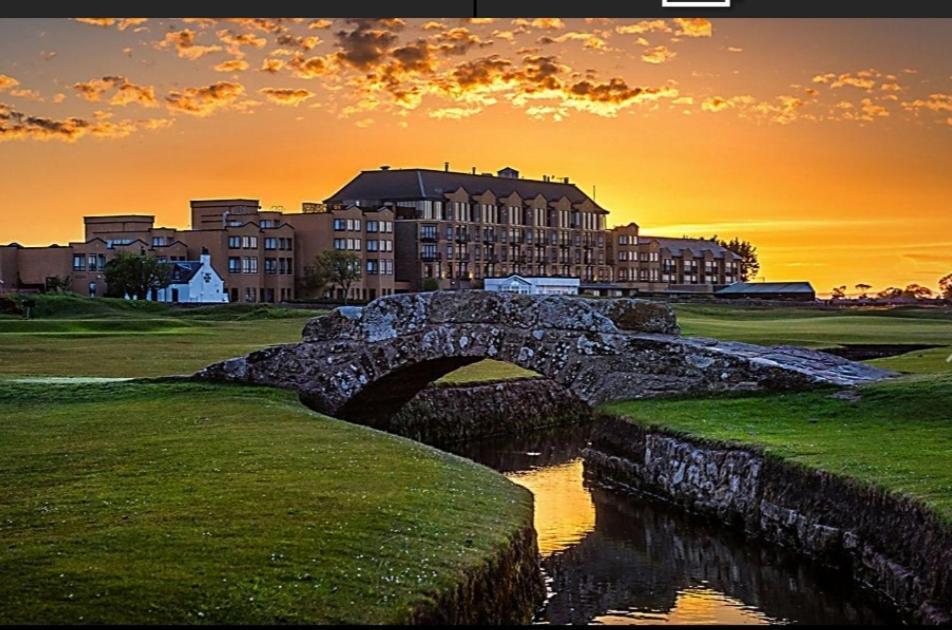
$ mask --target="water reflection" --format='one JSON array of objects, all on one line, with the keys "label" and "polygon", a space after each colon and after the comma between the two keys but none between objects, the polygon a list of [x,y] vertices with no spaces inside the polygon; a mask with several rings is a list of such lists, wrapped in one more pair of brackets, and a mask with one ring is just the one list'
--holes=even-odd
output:
[{"label": "water reflection", "polygon": [[773,619],[754,607],[748,606],[741,601],[707,587],[698,586],[688,588],[678,593],[673,608],[667,611],[643,611],[638,609],[614,611],[609,611],[592,619],[592,623],[608,625],[649,625],[654,624],[699,625],[725,624],[730,625],[759,625],[771,623],[780,623],[784,620]]},{"label": "water reflection", "polygon": [[506,474],[512,481],[529,489],[535,497],[535,508],[534,521],[540,552],[544,559],[556,552],[567,549],[578,543],[595,528],[595,507],[591,494],[585,489],[583,481],[583,461],[579,458],[567,463]]},{"label": "water reflection", "polygon": [[821,570],[777,548],[753,542],[718,525],[705,523],[665,506],[612,492],[586,481],[580,453],[590,432],[587,427],[554,430],[525,437],[493,440],[462,446],[456,452],[497,469],[535,493],[535,518],[544,568],[550,581],[550,597],[538,621],[563,624],[714,624],[814,623],[818,624],[887,623],[897,621],[891,613],[879,609],[866,594],[852,587],[842,576]]}]

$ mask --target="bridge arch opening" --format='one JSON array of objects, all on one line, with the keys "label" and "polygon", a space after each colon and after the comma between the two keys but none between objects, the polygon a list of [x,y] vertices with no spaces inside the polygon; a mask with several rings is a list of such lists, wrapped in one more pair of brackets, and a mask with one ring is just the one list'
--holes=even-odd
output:
[{"label": "bridge arch opening", "polygon": [[334,413],[336,417],[441,446],[463,439],[476,439],[515,430],[524,425],[537,426],[565,422],[567,416],[589,417],[590,409],[570,391],[553,380],[513,363],[477,356],[467,357],[445,357],[422,361],[401,367],[369,383]]}]

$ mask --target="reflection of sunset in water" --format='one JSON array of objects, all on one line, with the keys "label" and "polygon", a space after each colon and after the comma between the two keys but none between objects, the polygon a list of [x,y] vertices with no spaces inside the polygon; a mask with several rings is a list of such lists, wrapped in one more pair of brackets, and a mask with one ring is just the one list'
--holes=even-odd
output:
[{"label": "reflection of sunset in water", "polygon": [[650,624],[696,625],[703,624],[737,625],[777,623],[777,621],[735,599],[717,591],[706,587],[692,587],[679,592],[674,607],[669,611],[662,612],[626,611],[610,611],[606,614],[593,618],[592,623],[609,625]]},{"label": "reflection of sunset in water", "polygon": [[535,496],[534,524],[537,532],[539,549],[543,557],[568,548],[579,541],[595,528],[595,508],[591,495],[583,486],[583,463],[580,458],[567,463],[540,469],[508,474],[508,478],[530,490]]}]

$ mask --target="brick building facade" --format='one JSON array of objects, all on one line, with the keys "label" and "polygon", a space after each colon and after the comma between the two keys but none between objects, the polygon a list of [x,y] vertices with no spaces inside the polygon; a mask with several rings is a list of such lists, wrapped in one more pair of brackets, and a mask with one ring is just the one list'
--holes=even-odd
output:
[{"label": "brick building facade", "polygon": [[[166,261],[196,260],[207,251],[231,302],[280,302],[308,296],[303,282],[318,253],[334,249],[358,254],[362,277],[352,285],[348,298],[363,301],[397,292],[416,291],[433,286],[448,290],[480,287],[484,278],[515,274],[534,277],[579,277],[583,291],[612,295],[628,295],[679,292],[708,292],[740,280],[739,256],[713,242],[700,239],[674,239],[641,235],[637,224],[606,228],[608,212],[566,178],[525,179],[513,168],[482,174],[452,172],[446,169],[382,169],[362,172],[322,203],[304,203],[300,212],[261,208],[257,199],[191,200],[189,229],[156,227],[152,215],[86,216],[84,240],[45,247],[23,247],[16,244],[0,247],[0,290],[42,290],[59,279],[77,294],[100,296],[105,294],[104,265],[120,251],[149,254]],[[325,297],[343,298],[339,289]]]}]

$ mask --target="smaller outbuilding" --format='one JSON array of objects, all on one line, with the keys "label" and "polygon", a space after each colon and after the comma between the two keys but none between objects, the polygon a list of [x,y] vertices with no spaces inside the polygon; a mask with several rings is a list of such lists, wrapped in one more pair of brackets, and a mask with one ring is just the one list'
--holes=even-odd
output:
[{"label": "smaller outbuilding", "polygon": [[580,278],[558,277],[525,277],[514,274],[507,277],[497,278],[485,278],[484,283],[484,289],[488,291],[510,292],[531,295],[579,295]]},{"label": "smaller outbuilding", "polygon": [[751,299],[797,301],[816,301],[816,295],[815,290],[809,282],[737,282],[715,291],[715,296],[719,298],[732,299]]},{"label": "smaller outbuilding", "polygon": [[211,264],[211,256],[207,254],[202,254],[199,261],[178,261],[163,263],[170,267],[169,281],[164,286],[153,289],[150,299],[154,301],[168,303],[225,303],[229,301],[222,278]]}]

